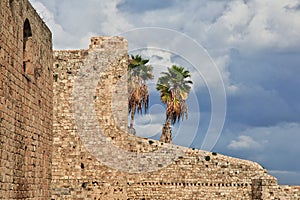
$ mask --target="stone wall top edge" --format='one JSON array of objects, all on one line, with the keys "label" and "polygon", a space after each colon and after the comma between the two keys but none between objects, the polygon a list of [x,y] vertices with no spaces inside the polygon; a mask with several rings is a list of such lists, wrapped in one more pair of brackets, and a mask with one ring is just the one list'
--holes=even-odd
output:
[{"label": "stone wall top edge", "polygon": [[125,49],[127,50],[128,43],[126,39],[122,37],[118,36],[94,36],[96,37],[91,37],[89,48],[89,50],[98,49],[98,48],[103,49],[114,49],[112,48],[119,49]]},{"label": "stone wall top edge", "polygon": [[53,52],[56,53],[56,52],[59,53],[61,52],[64,53],[62,52],[75,53],[88,51],[88,49],[80,49],[74,50],[70,49],[62,50],[58,50],[54,49]]},{"label": "stone wall top edge", "polygon": [[127,41],[124,37],[120,36],[92,36],[91,39],[91,41],[94,40],[98,39],[105,40],[118,39],[122,41],[126,41],[125,40]]},{"label": "stone wall top edge", "polygon": [[124,43],[126,46],[128,42],[127,41],[124,37],[118,36],[92,36],[90,39],[90,46],[86,48],[87,49],[54,49],[53,52],[62,52],[75,53],[87,51],[94,48],[91,45],[95,44],[97,47],[100,43],[104,42],[111,41],[123,43]]},{"label": "stone wall top edge", "polygon": [[32,5],[29,1],[30,0],[25,0],[25,5],[26,3],[31,11],[32,9],[35,16],[36,17],[40,20],[41,23],[40,23],[43,27],[47,33],[51,38],[52,40],[52,32],[49,27],[48,27],[46,23],[41,17],[37,11]]},{"label": "stone wall top edge", "polygon": [[234,163],[239,164],[250,165],[261,170],[264,170],[264,168],[258,163],[254,161],[248,160],[243,159],[229,156],[228,155],[224,155],[220,153],[216,153],[204,150],[192,148],[181,146],[174,144],[162,143],[159,141],[151,139],[141,137],[137,136],[131,136],[131,135],[128,137],[134,137],[135,140],[140,140],[148,141],[150,140],[155,144],[162,147],[162,146],[166,148],[174,149],[174,147],[179,150],[180,150],[185,153],[185,155],[199,156],[200,155],[209,156],[212,158],[214,157],[220,160],[228,161]]},{"label": "stone wall top edge", "polygon": [[88,50],[83,50],[84,49],[80,50],[54,50],[53,53],[54,60],[61,59],[77,59],[82,60],[80,59],[85,59],[88,53]]}]

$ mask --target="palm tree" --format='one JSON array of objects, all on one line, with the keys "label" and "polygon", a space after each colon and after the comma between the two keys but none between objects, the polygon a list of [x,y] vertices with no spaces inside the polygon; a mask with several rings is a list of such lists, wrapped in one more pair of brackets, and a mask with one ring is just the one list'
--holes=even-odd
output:
[{"label": "palm tree", "polygon": [[161,136],[160,141],[168,143],[172,143],[172,133],[170,125],[173,125],[181,119],[181,117],[183,121],[184,115],[187,119],[188,113],[188,108],[187,110],[186,100],[190,91],[192,82],[190,79],[191,76],[189,71],[180,66],[173,65],[171,68],[168,68],[168,72],[162,72],[162,76],[158,80],[156,88],[160,93],[160,97],[162,102],[167,105],[166,114],[166,119],[163,127]]},{"label": "palm tree", "polygon": [[134,131],[133,126],[134,122],[134,118],[136,111],[141,114],[144,107],[144,112],[147,112],[148,108],[149,98],[149,90],[147,84],[146,86],[146,81],[150,79],[153,79],[153,67],[150,65],[145,65],[150,61],[146,59],[142,59],[141,55],[137,55],[135,56],[131,55],[131,58],[129,59],[128,72],[128,102],[129,114],[131,114],[130,127],[129,127],[134,134]]}]

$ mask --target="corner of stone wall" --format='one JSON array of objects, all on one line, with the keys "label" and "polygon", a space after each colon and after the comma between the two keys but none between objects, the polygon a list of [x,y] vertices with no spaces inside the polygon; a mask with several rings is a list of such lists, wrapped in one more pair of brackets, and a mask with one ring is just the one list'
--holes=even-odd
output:
[{"label": "corner of stone wall", "polygon": [[[91,93],[97,115],[99,119],[99,124],[106,135],[112,138],[127,128],[127,115],[128,111],[127,104],[127,72],[127,41],[119,37],[93,37],[88,50],[80,50],[54,51],[54,141],[53,146],[57,150],[53,152],[52,183],[52,199],[69,199],[80,198],[84,199],[88,197],[92,199],[124,199],[126,196],[126,177],[114,169],[110,169],[99,162],[82,141],[78,132],[78,127],[75,120],[73,106],[74,88],[77,82],[80,81],[81,75],[89,72],[93,73],[97,69],[97,77],[100,77],[96,88],[92,89]],[[88,88],[87,82],[79,82]],[[114,97],[116,100],[114,106],[111,106]],[[84,101],[80,107],[84,106]],[[116,116],[112,117],[115,112]]]},{"label": "corner of stone wall", "polygon": [[274,177],[267,174],[266,174],[262,177],[260,177],[252,179],[252,199],[254,200],[269,199],[267,200],[274,199],[282,199],[299,200],[300,198],[300,187],[283,185],[278,185],[277,179]]},{"label": "corner of stone wall", "polygon": [[266,199],[270,199],[274,198],[275,193],[274,190],[278,185],[277,183],[277,179],[275,177],[269,176],[262,176],[264,177],[260,177],[252,179],[252,199],[255,200]]}]

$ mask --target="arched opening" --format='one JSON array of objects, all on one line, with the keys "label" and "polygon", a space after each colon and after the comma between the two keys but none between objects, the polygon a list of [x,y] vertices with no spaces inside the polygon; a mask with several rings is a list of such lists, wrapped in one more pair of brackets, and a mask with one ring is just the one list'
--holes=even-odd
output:
[{"label": "arched opening", "polygon": [[[33,48],[33,44],[31,27],[28,19],[26,19],[24,23],[23,32],[23,68],[26,76],[27,75],[34,75],[34,71],[32,61],[33,52],[32,54]],[[28,76],[27,78],[29,78]]]},{"label": "arched opening", "polygon": [[26,18],[25,22],[24,23],[24,31],[23,29],[24,36],[23,34],[24,38],[32,37],[32,33],[30,24],[28,19]]}]

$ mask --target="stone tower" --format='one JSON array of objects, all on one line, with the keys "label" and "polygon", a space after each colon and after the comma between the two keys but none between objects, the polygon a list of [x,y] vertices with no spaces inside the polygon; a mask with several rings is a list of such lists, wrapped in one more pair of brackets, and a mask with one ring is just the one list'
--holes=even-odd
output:
[{"label": "stone tower", "polygon": [[51,167],[52,137],[52,115],[53,107],[52,100],[53,96],[52,47],[52,36],[50,31],[27,0],[18,1],[14,0],[0,0],[0,7],[0,109],[0,199],[50,199]]}]

